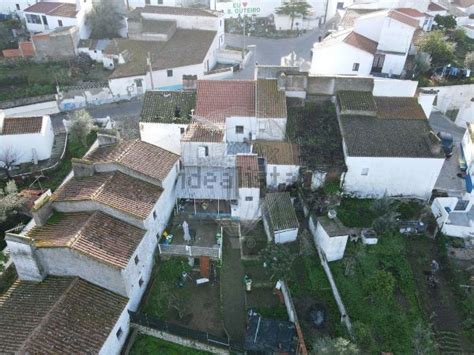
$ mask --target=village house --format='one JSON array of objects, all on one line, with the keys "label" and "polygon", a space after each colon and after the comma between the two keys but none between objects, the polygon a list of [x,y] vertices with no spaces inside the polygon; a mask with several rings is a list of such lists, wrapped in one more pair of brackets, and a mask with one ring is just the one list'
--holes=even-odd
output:
[{"label": "village house", "polygon": [[13,162],[13,165],[18,165],[24,163],[38,163],[38,161],[45,160],[50,158],[54,141],[54,133],[50,117],[46,115],[37,117],[5,117],[5,113],[0,110],[0,153],[5,158]]},{"label": "village house", "polygon": [[265,194],[263,210],[263,221],[266,234],[269,242],[280,243],[285,243],[295,241],[298,235],[299,223],[294,208],[292,200],[288,192],[274,192]]},{"label": "village house", "polygon": [[449,236],[464,238],[470,238],[474,237],[474,207],[473,209],[474,197],[473,185],[474,177],[474,123],[467,123],[467,129],[463,137],[461,144],[461,153],[460,162],[461,168],[465,175],[464,177],[466,185],[464,193],[460,196],[440,197],[434,199],[431,208],[436,218],[438,225],[443,233]]},{"label": "village house", "polygon": [[0,325],[2,329],[0,336],[0,353],[77,353],[78,349],[82,352],[101,354],[118,354],[127,337],[129,319],[127,305],[127,298],[95,285],[77,277],[66,277],[48,276],[41,282],[34,282],[18,280],[4,293],[0,297]]},{"label": "village house", "polygon": [[312,62],[310,73],[314,75],[323,75],[334,74],[367,76],[371,74],[388,76],[390,77],[403,75],[406,61],[412,47],[413,35],[423,19],[412,17],[396,9],[373,12],[355,19],[353,28],[334,33],[320,42],[315,43],[312,52]]},{"label": "village house", "polygon": [[439,140],[432,131],[422,108],[414,97],[375,97],[369,92],[355,92],[349,91],[337,93],[337,107],[339,123],[343,140],[343,149],[347,171],[342,178],[342,185],[344,192],[360,197],[407,196],[429,199],[444,162],[444,156],[441,149]]},{"label": "village house", "polygon": [[82,0],[77,0],[74,2],[66,2],[44,1],[36,3],[22,11],[26,22],[27,30],[33,33],[47,33],[59,27],[65,27],[74,26],[78,27],[80,39],[87,39],[91,31],[87,27],[85,20],[86,15],[92,8],[92,1]]},{"label": "village house", "polygon": [[147,6],[143,8],[137,8],[128,16],[128,32],[129,38],[121,38],[113,39],[102,52],[103,58],[108,58],[104,65],[110,67],[111,58],[115,68],[109,79],[109,85],[113,93],[117,97],[127,98],[138,95],[142,95],[146,90],[177,90],[182,88],[183,76],[194,75],[200,78],[213,69],[217,62],[217,51],[224,46],[224,22],[219,13],[198,9],[161,6]]}]

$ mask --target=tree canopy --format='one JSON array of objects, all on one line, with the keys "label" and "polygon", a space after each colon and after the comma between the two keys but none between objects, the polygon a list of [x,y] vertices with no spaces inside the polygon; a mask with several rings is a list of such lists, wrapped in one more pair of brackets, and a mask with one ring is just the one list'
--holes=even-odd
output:
[{"label": "tree canopy", "polygon": [[309,15],[309,10],[312,6],[304,0],[288,0],[290,1],[285,1],[282,5],[275,10],[276,14],[289,16],[291,20],[291,30],[293,30],[294,22],[295,18],[300,17],[304,18]]},{"label": "tree canopy", "polygon": [[423,52],[428,53],[431,57],[433,66],[437,67],[439,66],[443,66],[450,63],[454,58],[455,44],[447,41],[445,36],[442,31],[437,30],[429,33],[423,38],[421,44],[420,48]]},{"label": "tree canopy", "polygon": [[434,19],[437,24],[440,28],[445,29],[447,30],[456,28],[457,24],[455,17],[451,15],[444,16],[438,15],[436,15]]},{"label": "tree canopy", "polygon": [[123,26],[123,16],[117,9],[112,0],[102,0],[99,4],[95,5],[91,12],[87,15],[86,22],[91,29],[91,33],[90,38],[97,39],[104,39],[106,38],[111,39],[119,36],[120,30]]},{"label": "tree canopy", "polygon": [[78,142],[84,146],[88,145],[87,144],[87,137],[92,130],[94,126],[93,120],[89,113],[85,110],[76,111],[72,114],[71,123],[69,127],[70,137],[72,141]]}]

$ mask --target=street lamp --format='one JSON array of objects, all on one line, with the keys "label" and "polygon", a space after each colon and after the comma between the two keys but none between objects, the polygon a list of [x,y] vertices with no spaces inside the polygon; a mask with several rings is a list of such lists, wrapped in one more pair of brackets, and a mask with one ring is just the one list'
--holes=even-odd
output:
[{"label": "street lamp", "polygon": [[244,14],[243,19],[243,42],[242,55],[242,59],[246,58],[245,57],[246,41],[246,20],[247,16],[248,15]]}]

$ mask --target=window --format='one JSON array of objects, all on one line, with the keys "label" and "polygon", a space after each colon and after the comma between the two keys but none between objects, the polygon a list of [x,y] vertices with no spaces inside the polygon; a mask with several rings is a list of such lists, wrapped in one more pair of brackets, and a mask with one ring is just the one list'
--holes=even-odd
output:
[{"label": "window", "polygon": [[21,10],[20,7],[20,5],[18,4],[16,4],[16,8],[17,10]]},{"label": "window", "polygon": [[28,23],[37,24],[42,24],[41,19],[41,17],[37,15],[26,14],[26,19]]},{"label": "window", "polygon": [[359,69],[360,64],[358,63],[354,63],[353,66],[352,71],[358,71]]},{"label": "window", "polygon": [[148,5],[150,5],[150,0],[145,0],[145,4]]},{"label": "window", "polygon": [[158,5],[162,5],[163,4],[163,0],[158,0]]},{"label": "window", "polygon": [[198,157],[202,158],[205,157],[209,156],[209,150],[207,146],[201,146],[200,148],[199,146],[198,153]]},{"label": "window", "polygon": [[245,199],[245,201],[253,201],[253,197],[251,196],[246,196]]},{"label": "window", "polygon": [[156,220],[157,215],[156,211],[153,211],[153,219]]},{"label": "window", "polygon": [[167,70],[167,77],[172,77],[173,75],[173,70]]},{"label": "window", "polygon": [[139,283],[139,287],[143,287],[142,286],[144,282],[142,278],[140,278]]},{"label": "window", "polygon": [[63,27],[63,23],[62,20],[58,20],[58,25],[59,27]]},{"label": "window", "polygon": [[343,9],[344,7],[344,2],[338,2],[337,5],[337,9]]},{"label": "window", "polygon": [[183,134],[185,133],[185,128],[184,127],[180,127],[180,133]]},{"label": "window", "polygon": [[43,23],[46,27],[48,24],[47,17],[43,15],[42,17]]},{"label": "window", "polygon": [[139,258],[137,254],[134,259],[135,264],[136,266],[139,262]]},{"label": "window", "polygon": [[122,337],[123,333],[122,328],[121,330],[121,326],[116,333],[117,340],[118,339],[120,339]]},{"label": "window", "polygon": [[259,124],[259,131],[265,131],[265,122],[263,121],[259,121],[258,126]]},{"label": "window", "polygon": [[363,176],[367,176],[369,172],[369,169],[367,168],[363,168],[365,169],[362,169],[361,175]]},{"label": "window", "polygon": [[240,134],[244,133],[244,127],[242,126],[236,126],[235,129],[236,134]]}]

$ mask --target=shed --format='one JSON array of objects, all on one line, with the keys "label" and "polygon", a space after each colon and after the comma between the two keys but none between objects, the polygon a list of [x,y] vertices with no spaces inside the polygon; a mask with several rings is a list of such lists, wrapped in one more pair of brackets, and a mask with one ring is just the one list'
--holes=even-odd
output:
[{"label": "shed", "polygon": [[298,234],[299,224],[289,192],[276,192],[274,193],[269,193],[265,196],[264,215],[263,221],[266,233],[270,242],[273,239],[275,243],[283,243],[295,241]]},{"label": "shed", "polygon": [[309,222],[309,226],[313,236],[315,244],[323,250],[326,255],[326,258],[328,262],[342,259],[343,257],[347,242],[348,237],[350,233],[348,229],[336,218],[330,218],[327,216],[320,216],[316,217],[312,215]]}]

